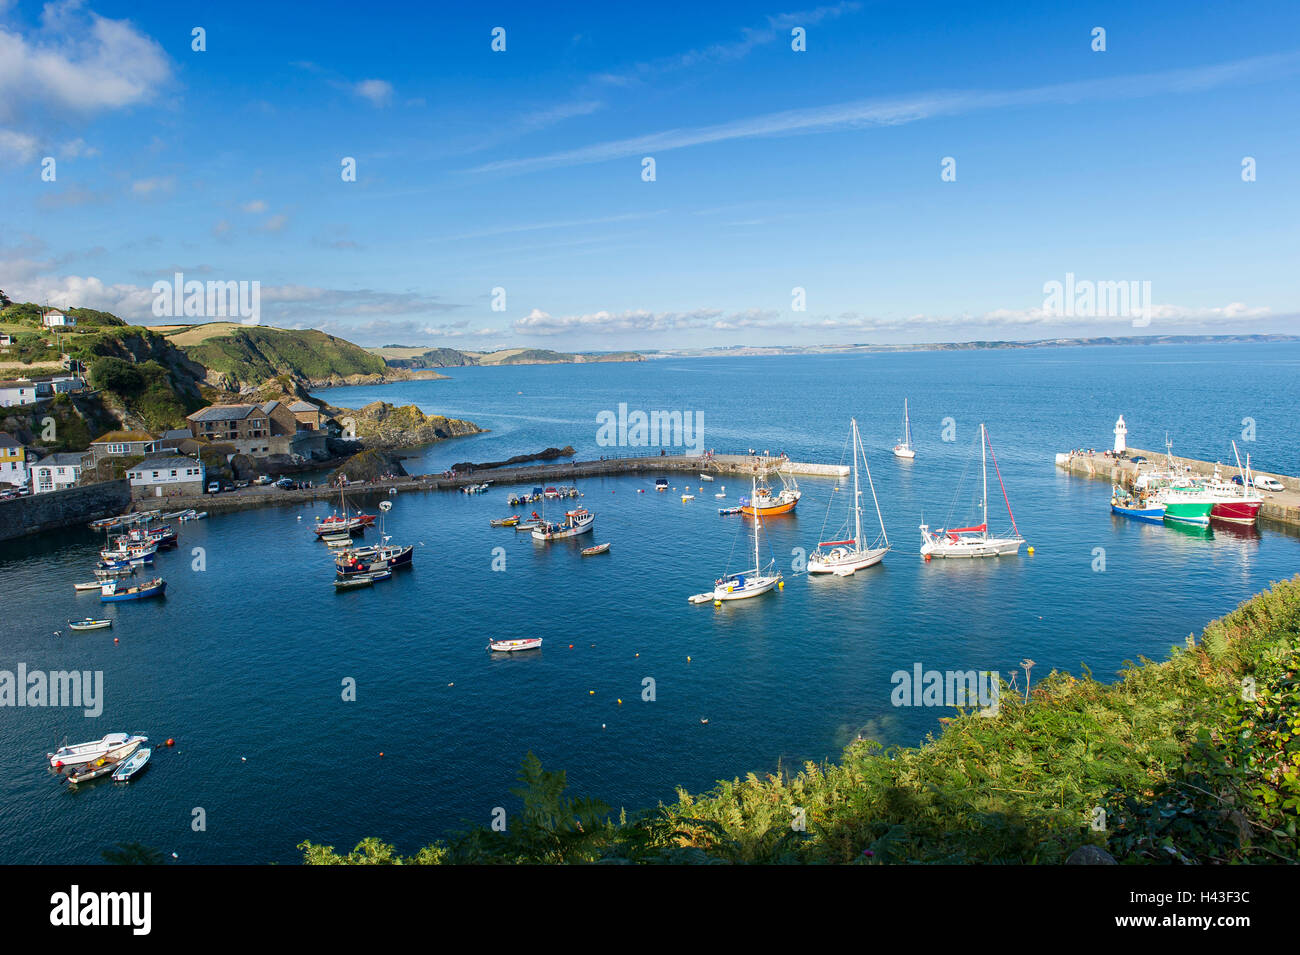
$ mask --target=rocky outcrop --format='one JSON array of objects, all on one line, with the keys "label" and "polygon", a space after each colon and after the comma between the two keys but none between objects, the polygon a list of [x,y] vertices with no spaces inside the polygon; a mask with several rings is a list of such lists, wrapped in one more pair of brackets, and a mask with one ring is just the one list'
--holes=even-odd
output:
[{"label": "rocky outcrop", "polygon": [[330,484],[342,479],[352,482],[369,482],[407,476],[407,473],[397,456],[386,451],[371,448],[347,459],[327,477]]},{"label": "rocky outcrop", "polygon": [[414,405],[396,406],[386,402],[374,402],[356,410],[338,409],[336,416],[347,432],[370,449],[393,449],[406,448],[470,434],[484,433],[482,429],[472,422],[435,415],[427,415]]},{"label": "rocky outcrop", "polygon": [[451,469],[459,473],[464,473],[504,467],[509,467],[536,461],[545,461],[568,457],[573,457],[576,452],[572,446],[567,446],[561,450],[553,447],[534,454],[518,455],[503,461],[479,463],[463,462],[452,465]]}]

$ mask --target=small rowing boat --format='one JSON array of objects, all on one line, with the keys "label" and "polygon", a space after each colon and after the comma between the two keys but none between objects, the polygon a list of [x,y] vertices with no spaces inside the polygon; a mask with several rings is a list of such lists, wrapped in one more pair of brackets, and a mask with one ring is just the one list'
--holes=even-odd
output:
[{"label": "small rowing boat", "polygon": [[374,575],[370,574],[361,574],[353,576],[338,578],[332,583],[336,591],[342,591],[372,586],[374,579]]},{"label": "small rowing boat", "polygon": [[738,506],[734,506],[719,508],[718,512],[720,516],[734,515],[742,513],[742,508]]},{"label": "small rowing boat", "polygon": [[74,590],[79,591],[96,591],[100,589],[102,585],[102,581],[98,580],[93,581],[74,583]]},{"label": "small rowing boat", "polygon": [[707,474],[701,472],[699,475],[700,479],[706,481],[711,482],[716,479],[711,475]]},{"label": "small rowing boat", "polygon": [[600,544],[585,548],[581,552],[582,556],[592,556],[608,552],[610,547],[610,542]]},{"label": "small rowing boat", "polygon": [[686,502],[694,500],[694,494],[681,494],[681,502]]},{"label": "small rowing boat", "polygon": [[152,748],[144,747],[139,749],[129,757],[120,763],[112,774],[112,780],[122,782],[128,782],[146,768],[149,762]]},{"label": "small rowing boat", "polygon": [[514,515],[504,519],[495,519],[490,521],[490,526],[495,527],[513,527],[519,524],[520,519],[518,515]]},{"label": "small rowing boat", "polygon": [[77,631],[86,631],[111,628],[112,624],[112,619],[96,619],[88,617],[80,621],[68,621],[69,630]]},{"label": "small rowing boat", "polygon": [[542,638],[524,638],[520,639],[511,639],[494,641],[489,644],[487,649],[494,652],[512,652],[537,649],[541,649]]}]

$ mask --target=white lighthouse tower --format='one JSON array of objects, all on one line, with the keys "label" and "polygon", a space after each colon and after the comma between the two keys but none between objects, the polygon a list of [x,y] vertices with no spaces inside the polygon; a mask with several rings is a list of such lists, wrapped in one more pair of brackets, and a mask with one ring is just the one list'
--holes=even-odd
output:
[{"label": "white lighthouse tower", "polygon": [[1115,424],[1114,431],[1115,438],[1114,445],[1114,451],[1118,456],[1126,452],[1126,442],[1127,428],[1122,413]]}]

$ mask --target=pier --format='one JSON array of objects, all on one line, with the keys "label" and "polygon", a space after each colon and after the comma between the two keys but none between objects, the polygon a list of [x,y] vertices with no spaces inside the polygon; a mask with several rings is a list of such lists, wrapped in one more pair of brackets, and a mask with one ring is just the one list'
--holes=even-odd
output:
[{"label": "pier", "polygon": [[[1138,474],[1138,466],[1132,462],[1132,457],[1144,457],[1149,464],[1158,464],[1169,459],[1165,453],[1129,448],[1124,458],[1100,451],[1060,453],[1056,455],[1056,466],[1070,473],[1123,486],[1130,486]],[[1271,471],[1260,471],[1275,478],[1284,485],[1285,490],[1278,492],[1260,491],[1265,500],[1260,511],[1260,519],[1300,529],[1300,479]],[[1190,473],[1208,477],[1213,475],[1216,463],[1175,456],[1172,460],[1176,466],[1186,467]],[[1237,468],[1221,462],[1220,467],[1225,480],[1230,480]]]},{"label": "pier", "polygon": [[393,479],[351,483],[344,488],[326,485],[296,490],[282,490],[273,486],[251,487],[224,493],[139,499],[132,504],[134,510],[161,508],[171,511],[190,509],[218,514],[265,506],[287,505],[318,501],[337,501],[341,489],[350,494],[389,494],[416,491],[458,490],[466,486],[484,483],[501,486],[559,483],[572,484],[581,479],[606,476],[682,474],[684,484],[698,483],[700,474],[741,479],[779,469],[786,474],[838,478],[851,473],[847,466],[792,461],[772,456],[733,454],[645,454],[626,457],[475,470],[447,477],[440,474],[405,476]]}]

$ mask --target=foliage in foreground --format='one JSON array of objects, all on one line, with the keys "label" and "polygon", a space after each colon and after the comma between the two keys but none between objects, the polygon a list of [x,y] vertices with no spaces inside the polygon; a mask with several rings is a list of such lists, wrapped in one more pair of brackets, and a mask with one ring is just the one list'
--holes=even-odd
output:
[{"label": "foliage in foreground", "polygon": [[[523,762],[517,794],[525,804],[504,833],[480,827],[404,857],[378,839],[367,839],[347,855],[305,841],[299,847],[310,864],[547,863],[606,862],[677,863],[1059,863],[1083,843],[1104,847],[1122,863],[1275,863],[1300,861],[1300,580],[1297,576],[1246,602],[1160,662],[1130,663],[1112,685],[1055,672],[1037,685],[1027,701],[1004,691],[996,719],[962,711],[922,747],[883,747],[869,740],[852,743],[838,764],[806,764],[802,772],[724,781],[698,798],[679,789],[676,804],[616,819],[601,803],[565,797],[565,774],[547,772],[530,752]],[[801,809],[805,829],[791,826]]]}]

